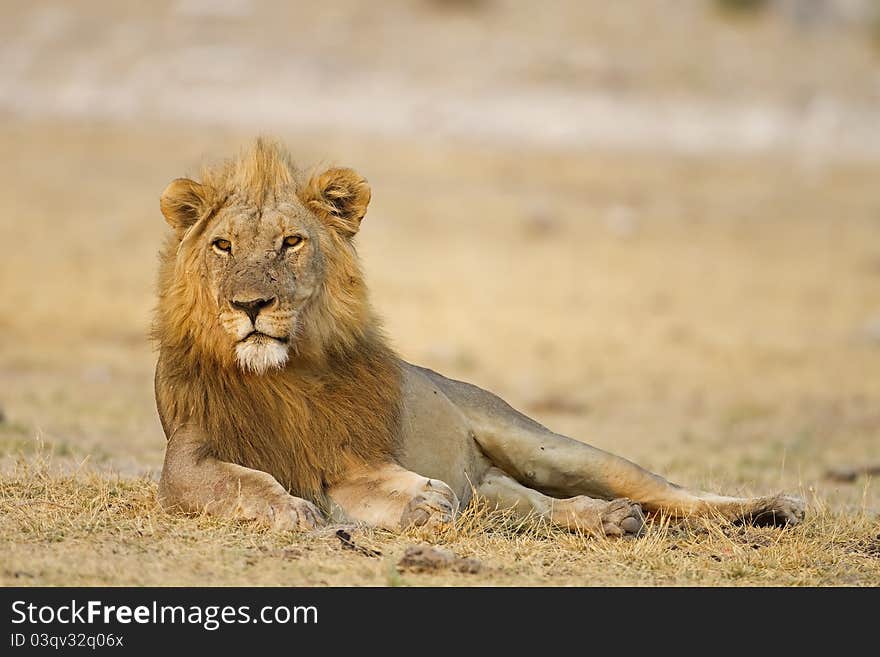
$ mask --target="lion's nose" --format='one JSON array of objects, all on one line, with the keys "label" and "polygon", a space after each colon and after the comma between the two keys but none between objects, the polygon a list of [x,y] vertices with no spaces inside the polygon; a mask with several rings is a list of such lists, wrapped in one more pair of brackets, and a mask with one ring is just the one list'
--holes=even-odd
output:
[{"label": "lion's nose", "polygon": [[252,322],[255,322],[257,317],[261,311],[268,307],[274,306],[277,301],[277,297],[265,298],[246,299],[238,297],[235,297],[229,301],[233,307],[244,312],[248,315]]}]

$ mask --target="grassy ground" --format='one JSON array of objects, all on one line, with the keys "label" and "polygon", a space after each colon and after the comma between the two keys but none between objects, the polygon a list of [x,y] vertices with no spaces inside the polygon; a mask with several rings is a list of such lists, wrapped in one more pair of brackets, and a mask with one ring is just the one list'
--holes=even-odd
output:
[{"label": "grassy ground", "polygon": [[423,542],[417,534],[402,537],[381,531],[355,531],[354,543],[379,553],[373,557],[344,547],[331,530],[311,535],[277,534],[214,519],[169,516],[156,506],[154,481],[143,479],[123,479],[92,474],[51,475],[41,464],[20,467],[0,484],[0,509],[7,520],[4,536],[14,532],[16,538],[4,552],[3,584],[10,585],[284,585],[580,585],[877,585],[880,544],[877,523],[864,512],[838,513],[815,501],[806,524],[791,531],[738,527],[709,520],[684,526],[657,519],[646,537],[628,542],[599,539],[554,530],[542,525],[515,523],[502,514],[477,507],[468,508],[454,529],[431,541],[482,563],[478,574],[449,572],[412,573],[396,567],[405,547]]},{"label": "grassy ground", "polygon": [[798,491],[810,500],[808,521],[794,530],[738,528],[713,521],[686,526],[657,521],[645,538],[630,543],[599,540],[510,522],[498,514],[474,508],[439,543],[485,564],[481,573],[398,574],[393,564],[420,537],[358,531],[355,541],[383,552],[377,559],[344,548],[331,532],[313,536],[273,535],[254,527],[162,514],[153,497],[165,443],[153,407],[151,379],[155,355],[146,339],[153,300],[154,257],[164,229],[157,196],[169,179],[196,170],[200,159],[226,156],[249,136],[216,130],[134,129],[93,124],[3,121],[0,135],[0,175],[9,191],[0,198],[0,224],[5,241],[0,274],[5,310],[0,316],[0,455],[0,584],[459,584],[880,585],[880,490],[866,478],[843,484],[824,478],[827,468],[875,462],[880,454],[880,344],[870,325],[880,313],[880,198],[876,193],[877,163],[821,162],[769,157],[673,157],[656,154],[558,153],[333,135],[279,134],[307,164],[320,160],[355,166],[370,179],[375,195],[359,241],[373,297],[397,349],[407,359],[490,388],[552,428],[626,456],[680,483],[727,492]]}]

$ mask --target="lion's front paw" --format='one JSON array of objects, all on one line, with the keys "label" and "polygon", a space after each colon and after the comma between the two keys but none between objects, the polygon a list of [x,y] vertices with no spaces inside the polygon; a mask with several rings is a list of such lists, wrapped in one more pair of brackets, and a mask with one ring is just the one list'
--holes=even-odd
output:
[{"label": "lion's front paw", "polygon": [[321,511],[313,504],[303,499],[290,496],[269,505],[266,519],[276,531],[290,530],[309,531],[327,523]]},{"label": "lion's front paw", "polygon": [[400,523],[401,529],[411,526],[431,528],[451,523],[459,510],[459,502],[455,493],[442,481],[428,479],[423,488],[406,506],[401,516]]},{"label": "lion's front paw", "polygon": [[757,526],[792,526],[800,524],[805,516],[805,502],[801,498],[782,494],[759,500],[755,506],[742,516],[741,521]]}]

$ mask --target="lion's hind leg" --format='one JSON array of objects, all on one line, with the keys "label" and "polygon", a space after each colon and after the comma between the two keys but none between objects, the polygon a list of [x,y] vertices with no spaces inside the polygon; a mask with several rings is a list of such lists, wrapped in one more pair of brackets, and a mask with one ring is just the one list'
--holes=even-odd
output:
[{"label": "lion's hind leg", "polygon": [[588,496],[608,500],[627,498],[639,503],[646,511],[677,517],[719,515],[731,521],[762,526],[798,525],[804,519],[804,502],[799,498],[782,494],[762,497],[736,497],[689,489],[675,484],[623,458],[541,428],[534,430],[528,427],[510,426],[507,431],[477,433],[477,441],[488,457],[525,484],[557,497]]},{"label": "lion's hind leg", "polygon": [[723,496],[676,485],[628,460],[574,439],[555,433],[514,409],[495,395],[470,384],[448,379],[428,370],[423,370],[430,379],[462,412],[470,423],[473,437],[482,452],[492,463],[526,487],[557,498],[576,498],[582,496],[604,500],[624,498],[636,501],[647,511],[677,517],[718,514],[732,521],[763,525],[796,525],[804,518],[804,502],[797,497],[782,495],[752,498]]},{"label": "lion's hind leg", "polygon": [[476,493],[498,509],[509,510],[519,517],[533,516],[545,519],[554,525],[572,530],[617,537],[633,537],[641,535],[644,530],[644,516],[639,505],[627,499],[617,499],[609,501],[595,499],[585,496],[579,496],[563,499],[550,497],[521,484],[498,468],[492,467],[476,488]]},{"label": "lion's hind leg", "polygon": [[496,427],[486,421],[474,436],[483,451],[492,461],[525,485],[557,497],[586,496],[609,500],[624,498],[636,501],[647,511],[676,517],[720,515],[731,521],[757,525],[778,526],[797,525],[804,519],[804,502],[799,498],[782,494],[762,497],[736,497],[689,489],[670,482],[626,459],[552,432],[542,427],[495,419]]},{"label": "lion's hind leg", "polygon": [[513,474],[516,480],[557,497],[586,496],[609,500],[624,498],[634,500],[650,513],[661,513],[674,517],[719,515],[731,521],[762,526],[798,525],[804,519],[804,502],[799,498],[782,494],[762,497],[736,497],[689,489],[675,484],[623,458],[544,429],[511,425],[504,431],[483,431],[476,434],[478,443],[491,460]]}]

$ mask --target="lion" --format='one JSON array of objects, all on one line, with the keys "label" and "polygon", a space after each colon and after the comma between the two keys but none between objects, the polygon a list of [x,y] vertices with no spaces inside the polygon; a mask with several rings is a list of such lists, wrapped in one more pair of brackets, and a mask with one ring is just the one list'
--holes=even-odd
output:
[{"label": "lion", "polygon": [[261,138],[247,152],[203,172],[199,182],[181,177],[171,182],[161,195],[160,209],[172,230],[161,249],[154,337],[159,352],[155,378],[155,402],[168,443],[157,496],[164,509],[259,521],[281,530],[310,530],[328,522],[363,524],[394,531],[410,527],[439,528],[453,523],[460,509],[477,497],[521,517],[537,517],[559,527],[608,536],[638,536],[645,531],[645,512],[672,516],[709,515],[761,525],[795,525],[805,516],[802,499],[781,494],[755,498],[724,496],[681,487],[625,459],[547,429],[488,391],[406,362],[390,348],[371,304],[354,243],[372,195],[366,179],[350,168],[332,168],[306,176],[281,145]]}]

